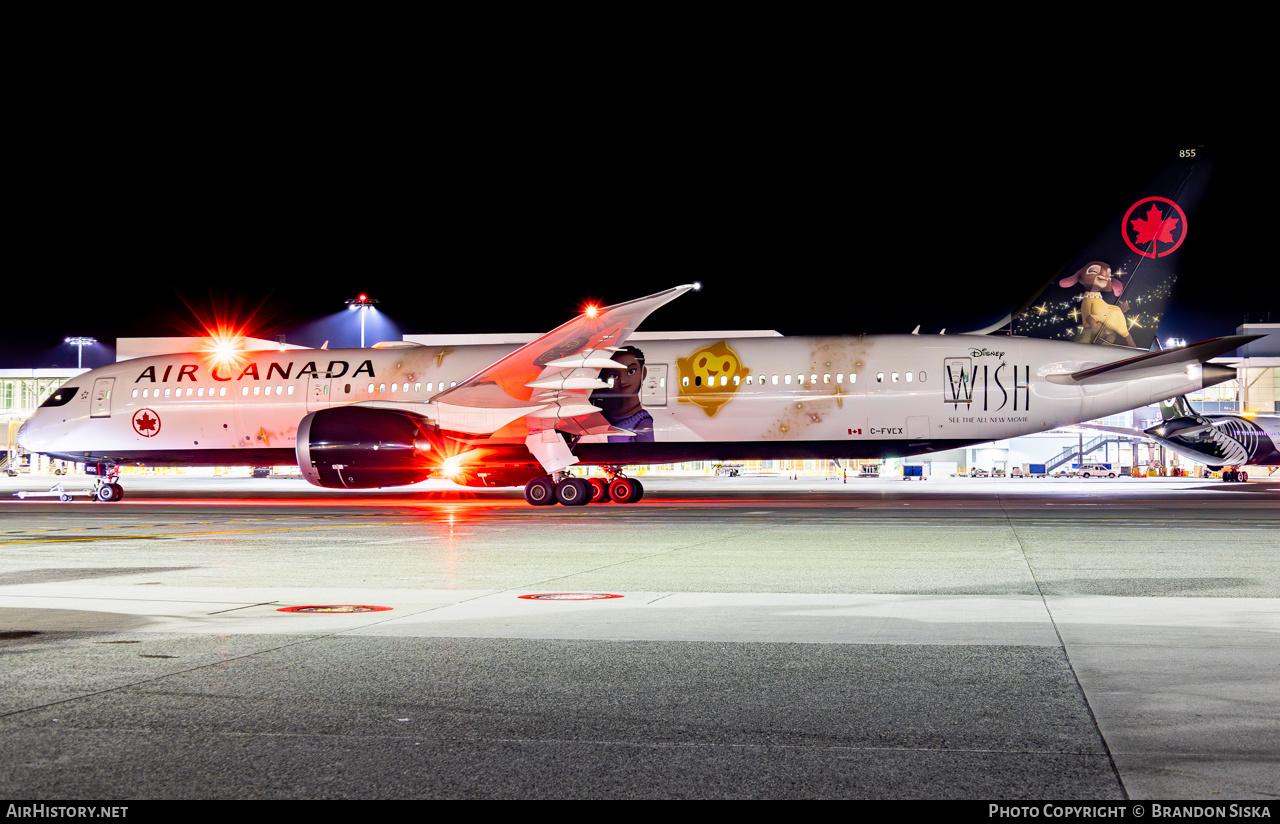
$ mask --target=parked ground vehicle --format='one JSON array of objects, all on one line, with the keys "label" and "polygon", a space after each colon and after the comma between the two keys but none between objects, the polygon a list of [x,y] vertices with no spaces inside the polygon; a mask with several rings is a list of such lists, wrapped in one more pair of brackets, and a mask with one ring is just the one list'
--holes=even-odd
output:
[{"label": "parked ground vehicle", "polygon": [[990,473],[986,470],[980,468],[976,468],[970,471],[970,477],[989,477]]},{"label": "parked ground vehicle", "polygon": [[905,465],[903,468],[903,480],[912,480],[914,479],[925,480],[928,478],[924,473],[924,467],[921,465]]},{"label": "parked ground vehicle", "polygon": [[1097,477],[1103,477],[1116,478],[1117,472],[1110,463],[1092,463],[1082,465],[1078,470],[1077,474],[1084,478]]}]

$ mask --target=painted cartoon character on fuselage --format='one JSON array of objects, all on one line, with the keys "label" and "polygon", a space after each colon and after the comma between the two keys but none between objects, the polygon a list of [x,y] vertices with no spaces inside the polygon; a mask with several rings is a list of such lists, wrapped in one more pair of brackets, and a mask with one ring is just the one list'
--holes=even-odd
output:
[{"label": "painted cartoon character on fuselage", "polygon": [[1125,314],[1130,308],[1129,301],[1119,301],[1116,305],[1108,304],[1102,297],[1103,292],[1109,290],[1119,298],[1125,286],[1113,276],[1110,265],[1101,261],[1091,261],[1071,276],[1058,282],[1061,287],[1068,288],[1078,283],[1086,289],[1080,307],[1082,329],[1076,340],[1080,342],[1092,343],[1121,344],[1132,347],[1137,346],[1129,333]]},{"label": "painted cartoon character on fuselage", "polygon": [[653,418],[641,405],[640,392],[647,374],[643,352],[635,346],[627,346],[614,353],[612,359],[626,368],[601,370],[601,379],[613,379],[612,388],[605,390],[596,390],[591,397],[592,403],[599,407],[603,415],[613,426],[634,432],[635,436],[611,435],[608,439],[610,443],[627,442],[654,442]]}]

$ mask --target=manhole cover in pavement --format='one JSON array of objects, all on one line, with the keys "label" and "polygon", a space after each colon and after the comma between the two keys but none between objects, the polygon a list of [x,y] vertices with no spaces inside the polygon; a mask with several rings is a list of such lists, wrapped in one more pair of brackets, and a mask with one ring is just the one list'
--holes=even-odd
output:
[{"label": "manhole cover in pavement", "polygon": [[562,600],[573,600],[577,601],[586,600],[594,600],[620,598],[624,596],[614,594],[594,593],[547,593],[543,594],[534,594],[517,596],[522,599],[559,601]]},{"label": "manhole cover in pavement", "polygon": [[276,611],[296,613],[357,613],[383,611],[390,611],[392,607],[369,605],[313,605],[309,606],[303,606],[280,608]]}]

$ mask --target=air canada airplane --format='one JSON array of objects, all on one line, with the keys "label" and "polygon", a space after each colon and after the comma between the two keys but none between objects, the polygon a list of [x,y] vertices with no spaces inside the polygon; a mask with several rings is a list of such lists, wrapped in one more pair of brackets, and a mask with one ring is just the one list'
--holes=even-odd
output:
[{"label": "air canada airplane", "polygon": [[[129,360],[88,372],[52,394],[18,433],[27,450],[81,463],[98,476],[97,500],[119,500],[118,465],[297,465],[308,482],[326,488],[355,489],[408,485],[436,476],[475,486],[521,486],[531,505],[637,501],[644,490],[621,466],[705,459],[870,458],[923,454],[1022,435],[1105,416],[1232,379],[1235,371],[1206,362],[1256,337],[1215,338],[1166,352],[1147,352],[1177,274],[1178,252],[1194,232],[1187,222],[1208,181],[1208,157],[1177,157],[1068,268],[996,327],[970,334],[719,338],[642,341],[643,347],[627,344],[636,327],[656,309],[696,287],[685,285],[606,308],[592,308],[519,348],[486,345],[443,347],[402,344],[370,349],[178,354]],[[579,478],[565,471],[576,464],[601,466],[607,478]]]},{"label": "air canada airplane", "polygon": [[[1203,464],[1216,471],[1228,466],[1279,466],[1280,459],[1280,416],[1213,414],[1198,414],[1185,397],[1180,396],[1160,402],[1162,422],[1144,431],[1122,427],[1090,424],[1091,428],[1150,439],[1191,460]],[[1247,475],[1236,469],[1234,480],[1247,480]]]}]

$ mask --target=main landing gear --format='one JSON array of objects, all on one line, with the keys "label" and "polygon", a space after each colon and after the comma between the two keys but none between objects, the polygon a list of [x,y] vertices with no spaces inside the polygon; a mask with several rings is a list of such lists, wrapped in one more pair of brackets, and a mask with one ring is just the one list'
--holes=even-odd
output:
[{"label": "main landing gear", "polygon": [[534,478],[525,485],[524,494],[527,502],[535,506],[553,505],[558,502],[566,506],[582,506],[588,503],[603,503],[609,501],[622,504],[638,502],[643,495],[643,487],[638,480],[624,476],[619,468],[606,466],[604,470],[608,476],[608,480],[596,477],[583,479],[557,473],[550,477]]}]

